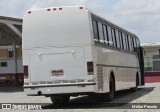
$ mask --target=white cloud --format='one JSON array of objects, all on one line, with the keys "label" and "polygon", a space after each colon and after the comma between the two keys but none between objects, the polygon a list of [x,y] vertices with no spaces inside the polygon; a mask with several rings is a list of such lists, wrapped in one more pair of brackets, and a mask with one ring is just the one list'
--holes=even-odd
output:
[{"label": "white cloud", "polygon": [[142,42],[145,42],[160,41],[160,32],[159,34],[160,26],[160,13],[159,15],[160,7],[160,0],[1,0],[0,3],[1,10],[0,11],[0,16],[23,17],[23,16],[27,10],[48,7],[62,6],[77,5],[84,5],[86,6],[94,12],[103,17],[115,23],[132,32],[137,34]]}]

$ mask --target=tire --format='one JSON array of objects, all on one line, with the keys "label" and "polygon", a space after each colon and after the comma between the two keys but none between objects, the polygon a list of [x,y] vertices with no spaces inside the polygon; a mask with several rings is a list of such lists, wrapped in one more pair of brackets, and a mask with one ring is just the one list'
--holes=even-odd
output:
[{"label": "tire", "polygon": [[111,102],[109,101],[112,101],[114,99],[115,91],[115,83],[113,77],[113,76],[110,77],[109,86],[109,91],[110,89],[109,93],[103,94],[103,100]]},{"label": "tire", "polygon": [[130,88],[131,92],[137,92],[139,83],[139,79],[137,74],[136,79],[136,86],[134,88]]},{"label": "tire", "polygon": [[67,104],[69,102],[70,96],[51,96],[50,98],[52,102],[54,105],[58,105]]}]

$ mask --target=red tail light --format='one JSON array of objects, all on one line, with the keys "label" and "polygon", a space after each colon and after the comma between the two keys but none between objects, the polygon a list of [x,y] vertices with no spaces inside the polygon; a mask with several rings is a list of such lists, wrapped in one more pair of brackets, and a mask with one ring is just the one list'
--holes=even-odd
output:
[{"label": "red tail light", "polygon": [[24,67],[24,78],[28,78],[28,66],[26,64]]},{"label": "red tail light", "polygon": [[87,67],[88,75],[93,75],[94,69],[93,62],[87,62]]},{"label": "red tail light", "polygon": [[56,10],[56,8],[53,8],[53,10]]},{"label": "red tail light", "polygon": [[83,7],[79,7],[79,9],[83,9]]},{"label": "red tail light", "polygon": [[59,10],[62,10],[62,8],[59,8]]},{"label": "red tail light", "polygon": [[28,11],[28,14],[31,14],[31,11]]},{"label": "red tail light", "polygon": [[47,9],[47,11],[51,11],[51,9]]}]

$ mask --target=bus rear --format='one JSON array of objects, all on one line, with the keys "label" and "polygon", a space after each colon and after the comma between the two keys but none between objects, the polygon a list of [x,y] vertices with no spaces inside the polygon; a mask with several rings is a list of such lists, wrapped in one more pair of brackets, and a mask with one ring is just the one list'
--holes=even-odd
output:
[{"label": "bus rear", "polygon": [[48,96],[52,95],[57,96],[61,95],[66,97],[66,95],[77,94],[87,94],[95,91],[95,86],[93,70],[92,44],[93,43],[91,38],[90,17],[89,11],[82,7],[55,7],[57,8],[52,8],[30,11],[28,13],[24,18],[23,25],[23,38],[22,42],[23,52],[23,57],[24,73],[25,77],[24,82],[24,90],[27,95],[44,95]]}]

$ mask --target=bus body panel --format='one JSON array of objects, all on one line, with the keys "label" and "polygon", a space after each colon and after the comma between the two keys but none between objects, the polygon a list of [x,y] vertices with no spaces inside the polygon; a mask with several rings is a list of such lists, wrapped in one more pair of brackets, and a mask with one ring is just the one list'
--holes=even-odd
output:
[{"label": "bus body panel", "polygon": [[[51,81],[56,79],[57,80],[64,80],[82,79],[86,79],[87,71],[87,69],[84,56],[84,47],[72,47],[68,48],[53,48],[45,49],[31,50],[30,53],[30,62],[29,60],[30,66],[31,82],[42,81]],[[55,75],[51,72],[55,72],[54,71],[62,70],[63,73],[59,75]]]},{"label": "bus body panel", "polygon": [[[94,93],[105,93],[109,92],[109,79],[112,72],[114,73],[116,90],[121,90],[130,88],[135,87],[136,83],[135,83],[137,71],[140,79],[140,73],[138,59],[137,54],[129,51],[122,50],[118,50],[112,46],[101,46],[102,44],[100,41],[98,46],[94,40],[94,35],[92,23],[92,17],[90,12],[84,8],[81,11],[79,7],[63,7],[61,11],[57,7],[57,10],[52,12],[45,9],[35,11],[31,11],[31,13],[24,17],[23,38],[23,64],[28,66],[29,71],[29,76],[24,81],[24,90],[27,95],[40,95],[37,93],[41,92],[43,96],[44,95],[63,94],[78,94],[85,93],[87,94],[91,92]],[[87,68],[87,62],[93,62],[93,74],[88,75]],[[55,72],[60,71],[60,75],[55,76]]]},{"label": "bus body panel", "polygon": [[[139,81],[140,79],[140,78],[138,58],[136,55],[136,54],[131,53],[127,53],[123,51],[118,51],[108,47],[109,48],[98,47],[100,46],[94,46],[94,62],[96,62],[96,68],[99,67],[100,67],[104,70],[102,70],[103,74],[103,81],[101,82],[95,82],[97,83],[96,87],[97,91],[102,92],[108,92],[109,90],[109,78],[111,74],[111,72],[113,72],[115,77],[115,89],[118,90],[128,89],[134,87],[135,87],[136,83],[135,83],[137,71],[139,74]],[[102,90],[98,89],[98,84],[102,82],[103,88]],[[97,76],[95,77],[98,77],[98,72],[97,74],[96,72]]]},{"label": "bus body panel", "polygon": [[91,45],[91,38],[87,38],[90,37],[90,34],[89,17],[88,10],[83,9],[81,10],[77,7],[74,7],[70,8],[64,8],[61,10],[51,11],[47,11],[47,9],[32,11],[31,14],[27,14],[24,18],[23,26],[23,37],[24,37],[22,41],[23,43],[23,47],[26,49],[30,49],[40,47],[44,47],[53,46],[51,47],[58,46],[65,46],[84,45]]},{"label": "bus body panel", "polygon": [[[27,65],[29,74],[28,78],[24,78],[24,89],[26,94],[31,95],[38,95],[39,90],[44,94],[65,94],[68,90],[70,93],[85,92],[95,92],[94,74],[88,76],[87,67],[87,62],[93,62],[92,49],[93,37],[91,37],[90,17],[90,13],[85,9],[80,10],[79,7],[73,7],[71,8],[63,8],[63,10],[59,10],[50,12],[46,9],[31,11],[31,14],[27,14],[24,18],[23,29],[23,65]],[[60,70],[63,72],[63,75],[58,75],[56,76],[52,73]],[[52,91],[47,91],[43,88],[48,88]],[[33,90],[37,87],[38,89]],[[68,88],[67,90],[63,88]],[[57,89],[57,92],[54,90]],[[63,89],[61,90],[57,88]],[[82,85],[82,90],[81,88]]]}]

